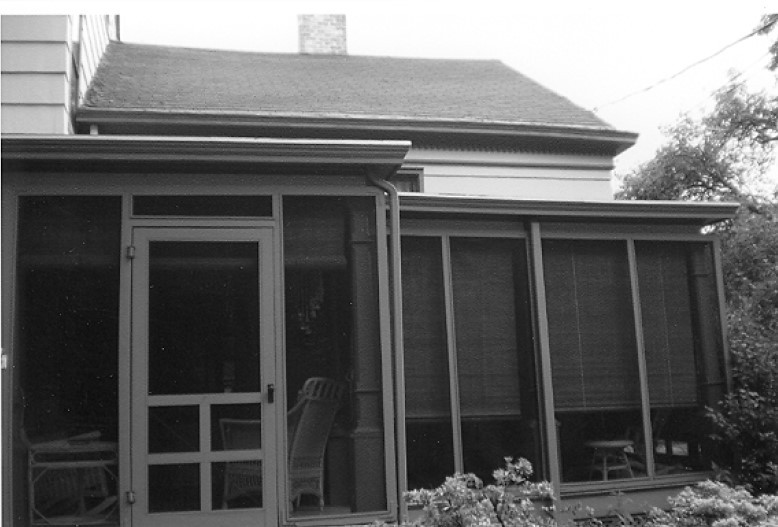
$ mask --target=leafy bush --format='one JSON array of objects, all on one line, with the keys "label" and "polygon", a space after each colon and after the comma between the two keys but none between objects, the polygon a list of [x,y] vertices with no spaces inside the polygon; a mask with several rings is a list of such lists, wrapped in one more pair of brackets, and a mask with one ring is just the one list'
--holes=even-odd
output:
[{"label": "leafy bush", "polygon": [[756,211],[742,208],[738,216],[722,234],[722,260],[727,297],[729,340],[733,371],[734,388],[717,409],[710,412],[716,429],[716,437],[732,454],[732,460],[719,460],[721,465],[728,470],[734,480],[755,493],[778,493],[778,204],[764,204]]},{"label": "leafy bush", "polygon": [[535,509],[533,500],[553,500],[553,491],[550,483],[546,482],[534,483],[529,480],[533,471],[531,463],[525,459],[520,458],[514,462],[513,458],[507,457],[505,468],[493,471],[495,484],[484,486],[482,481],[473,474],[457,474],[447,478],[443,484],[432,490],[423,489],[410,491],[405,494],[406,503],[423,506],[423,517],[415,524],[427,527],[462,527],[500,525],[514,527],[553,527],[558,524],[547,513],[553,508],[547,507],[540,511]]},{"label": "leafy bush", "polygon": [[669,500],[672,508],[668,511],[654,509],[644,527],[778,527],[778,496],[770,495],[755,497],[742,487],[730,487],[721,482],[705,481],[693,488],[687,487],[675,497]]}]

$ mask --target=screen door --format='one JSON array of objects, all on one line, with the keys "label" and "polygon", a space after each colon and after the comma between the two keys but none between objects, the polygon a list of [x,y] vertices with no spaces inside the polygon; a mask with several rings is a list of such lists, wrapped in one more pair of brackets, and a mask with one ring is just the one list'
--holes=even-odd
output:
[{"label": "screen door", "polygon": [[275,518],[274,419],[273,415],[274,379],[272,235],[270,230],[222,228],[138,228],[133,231],[132,312],[132,396],[131,401],[132,525],[265,525],[266,518]]}]

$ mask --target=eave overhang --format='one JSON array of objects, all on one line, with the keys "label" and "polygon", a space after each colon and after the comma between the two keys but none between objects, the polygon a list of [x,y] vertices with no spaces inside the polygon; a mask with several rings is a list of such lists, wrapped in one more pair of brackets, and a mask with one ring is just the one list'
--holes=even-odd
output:
[{"label": "eave overhang", "polygon": [[444,196],[408,193],[400,193],[400,205],[401,215],[433,215],[437,216],[468,215],[519,217],[541,221],[571,221],[653,223],[672,223],[692,225],[701,227],[733,218],[739,207],[739,203],[723,202],[639,201],[635,200],[579,201],[527,200],[522,199],[456,196]]},{"label": "eave overhang", "polygon": [[378,177],[388,178],[401,166],[411,145],[408,141],[334,140],[210,137],[59,135],[6,135],[1,140],[3,162],[110,162],[158,164],[173,163],[228,167],[240,166],[282,168],[286,171],[313,167],[316,174],[338,173],[339,169],[347,167],[368,172]]},{"label": "eave overhang", "polygon": [[637,141],[637,134],[604,127],[458,119],[419,118],[337,114],[316,116],[300,114],[212,111],[200,111],[80,107],[76,115],[77,128],[85,133],[95,124],[102,134],[140,134],[152,132],[161,135],[200,135],[204,133],[223,136],[326,137],[385,139],[408,139],[428,142],[455,141],[481,146],[495,141],[506,144],[519,142],[528,147],[543,150],[569,150],[615,156],[632,146]]}]

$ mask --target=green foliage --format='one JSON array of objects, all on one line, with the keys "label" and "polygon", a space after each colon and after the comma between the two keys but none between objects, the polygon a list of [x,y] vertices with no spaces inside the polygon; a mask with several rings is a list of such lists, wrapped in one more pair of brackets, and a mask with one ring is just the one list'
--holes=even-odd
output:
[{"label": "green foliage", "polygon": [[766,495],[755,497],[742,487],[733,488],[719,482],[705,481],[692,488],[688,487],[675,497],[670,499],[671,510],[667,511],[656,509],[652,512],[645,526],[650,527],[774,527],[778,526],[778,496]]},{"label": "green foliage", "polygon": [[405,493],[405,499],[410,504],[421,505],[423,509],[423,517],[415,524],[427,527],[463,527],[497,525],[516,527],[552,527],[557,525],[553,518],[541,511],[536,511],[532,500],[553,500],[552,486],[546,482],[534,483],[529,480],[532,474],[532,466],[528,460],[521,458],[515,461],[508,456],[505,467],[494,471],[495,484],[484,486],[482,481],[473,474],[459,474],[446,478],[445,482],[437,488],[415,490]]}]

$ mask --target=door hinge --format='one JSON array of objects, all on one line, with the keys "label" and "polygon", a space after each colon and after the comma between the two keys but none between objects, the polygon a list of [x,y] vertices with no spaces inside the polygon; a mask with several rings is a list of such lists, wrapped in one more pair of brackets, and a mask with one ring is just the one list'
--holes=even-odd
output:
[{"label": "door hinge", "polygon": [[0,357],[0,369],[5,370],[8,368],[8,357],[7,355],[3,353]]},{"label": "door hinge", "polygon": [[126,258],[129,259],[134,259],[135,257],[135,247],[131,245],[127,247],[126,252]]},{"label": "door hinge", "polygon": [[127,503],[131,505],[135,503],[136,499],[136,496],[134,491],[127,491],[126,494],[126,499]]}]

